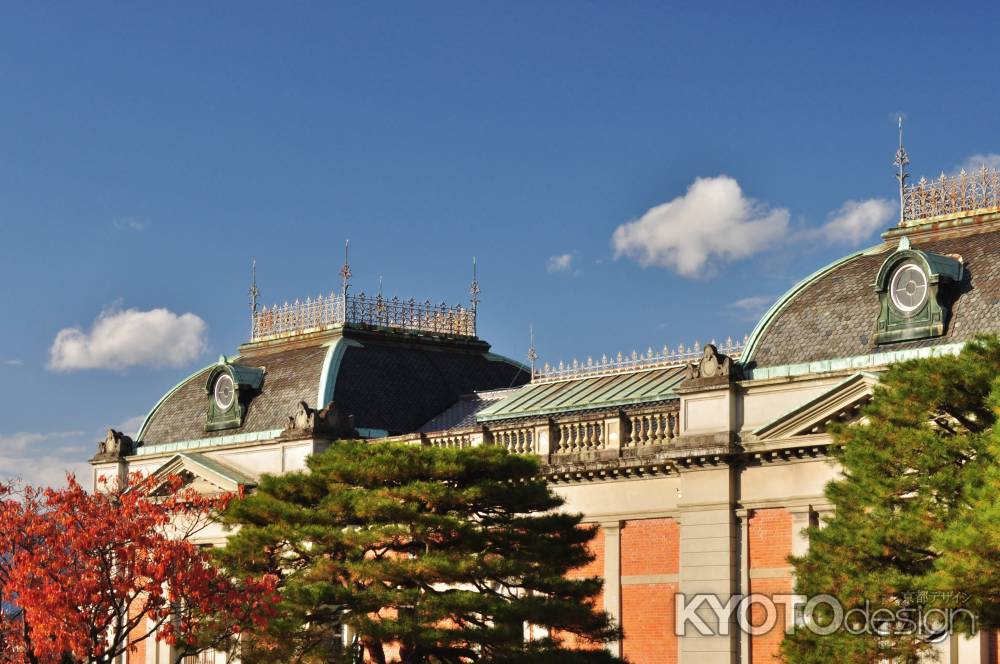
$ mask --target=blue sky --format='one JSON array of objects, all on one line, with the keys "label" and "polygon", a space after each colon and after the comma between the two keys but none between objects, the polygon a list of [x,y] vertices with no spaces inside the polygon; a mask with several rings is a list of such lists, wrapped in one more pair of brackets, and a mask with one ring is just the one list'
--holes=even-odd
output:
[{"label": "blue sky", "polygon": [[458,302],[466,299],[472,255],[478,256],[483,293],[480,332],[499,352],[523,359],[533,323],[540,355],[549,361],[746,334],[765,305],[815,268],[874,239],[894,217],[895,114],[907,115],[907,143],[916,176],[953,170],[977,155],[1000,161],[1000,90],[990,82],[1000,59],[1000,8],[993,3],[770,3],[433,3],[334,4],[172,3],[6,5],[0,23],[0,280],[0,473],[48,483],[89,457],[104,427],[132,425],[175,382],[246,340],[249,260],[255,255],[264,301],[285,301],[336,288],[344,238],[351,238],[355,289],[375,290],[382,275],[387,293]]}]

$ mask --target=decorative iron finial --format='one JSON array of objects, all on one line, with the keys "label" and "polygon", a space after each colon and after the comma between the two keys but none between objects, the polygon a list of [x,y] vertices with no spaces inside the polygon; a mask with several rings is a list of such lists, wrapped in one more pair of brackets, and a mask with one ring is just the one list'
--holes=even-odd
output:
[{"label": "decorative iron finial", "polygon": [[906,172],[906,167],[910,162],[903,143],[903,114],[898,115],[899,145],[893,164],[899,169],[896,175],[899,183],[899,222],[902,226],[904,219],[904,197],[905,183],[909,176]]},{"label": "decorative iron finial", "polygon": [[480,301],[479,296],[481,292],[477,276],[477,264],[476,257],[473,255],[473,279],[470,288],[470,297],[473,325],[473,334],[476,335],[476,329],[477,309]]},{"label": "decorative iron finial", "polygon": [[252,258],[251,278],[251,286],[249,290],[251,321],[251,338],[253,338],[255,331],[255,325],[256,315],[258,311],[258,300],[260,293],[260,291],[256,283],[256,263],[255,258]]},{"label": "decorative iron finial", "polygon": [[349,263],[349,239],[345,241],[345,261],[341,269],[342,285],[342,294],[346,307],[346,298],[349,287],[350,279],[352,275],[351,269]]},{"label": "decorative iron finial", "polygon": [[533,325],[529,324],[529,334],[530,342],[527,357],[530,363],[531,369],[531,375],[533,379],[536,372],[536,362],[538,358],[538,354],[534,342]]}]

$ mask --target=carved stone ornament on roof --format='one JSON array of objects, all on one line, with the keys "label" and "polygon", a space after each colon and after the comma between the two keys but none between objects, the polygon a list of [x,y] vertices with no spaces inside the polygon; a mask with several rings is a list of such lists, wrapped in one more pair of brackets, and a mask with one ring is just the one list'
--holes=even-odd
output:
[{"label": "carved stone ornament on roof", "polygon": [[106,438],[98,443],[97,453],[94,458],[100,460],[116,460],[134,453],[136,446],[134,441],[126,434],[109,428]]},{"label": "carved stone ornament on roof", "polygon": [[300,401],[294,413],[288,417],[288,425],[282,436],[298,438],[316,436],[332,439],[357,437],[354,421],[354,415],[344,416],[336,407],[333,401],[329,402],[322,410],[313,409],[304,401]]},{"label": "carved stone ornament on roof", "polygon": [[703,356],[700,360],[687,366],[687,380],[707,383],[727,383],[737,378],[738,367],[729,356],[719,353],[717,347],[712,344],[707,344],[704,348]]}]

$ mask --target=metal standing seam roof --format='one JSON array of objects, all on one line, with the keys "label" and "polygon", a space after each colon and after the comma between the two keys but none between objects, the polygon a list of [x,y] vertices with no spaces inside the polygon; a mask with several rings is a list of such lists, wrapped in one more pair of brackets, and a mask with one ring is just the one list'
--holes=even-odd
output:
[{"label": "metal standing seam roof", "polygon": [[686,365],[605,376],[590,377],[573,380],[527,384],[502,401],[480,411],[476,418],[478,422],[546,415],[567,412],[614,407],[676,398],[675,390],[686,377]]}]

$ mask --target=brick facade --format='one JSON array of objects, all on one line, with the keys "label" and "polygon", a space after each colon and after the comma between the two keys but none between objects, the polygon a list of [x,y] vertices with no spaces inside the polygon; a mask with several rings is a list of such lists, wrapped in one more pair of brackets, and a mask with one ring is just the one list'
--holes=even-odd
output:
[{"label": "brick facade", "polygon": [[634,664],[675,664],[678,660],[678,644],[674,629],[674,596],[677,590],[676,576],[679,571],[679,527],[676,519],[664,518],[625,521],[621,533],[621,549],[623,654]]},{"label": "brick facade", "polygon": [[[788,557],[792,552],[793,521],[791,513],[784,508],[757,509],[750,515],[748,536],[750,581],[750,593],[767,595],[791,593],[794,587]],[[768,633],[752,637],[750,643],[751,664],[773,664],[780,661],[780,645],[784,635],[783,628],[785,623],[784,608],[778,605],[775,626]],[[756,605],[751,608],[751,624],[761,625],[766,617],[764,609]]]}]

